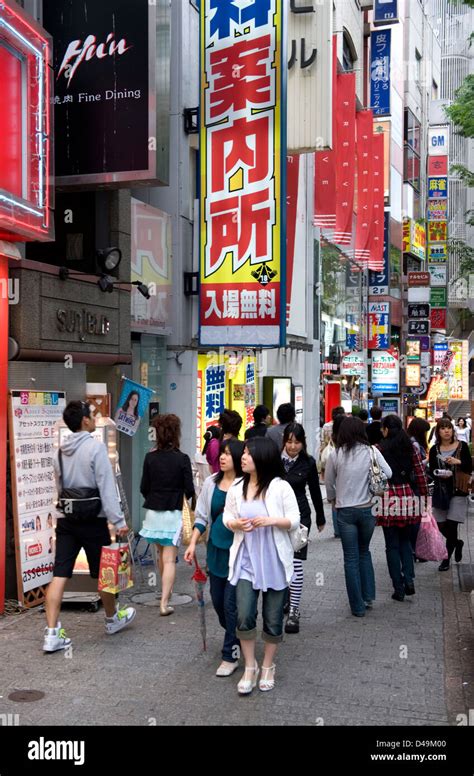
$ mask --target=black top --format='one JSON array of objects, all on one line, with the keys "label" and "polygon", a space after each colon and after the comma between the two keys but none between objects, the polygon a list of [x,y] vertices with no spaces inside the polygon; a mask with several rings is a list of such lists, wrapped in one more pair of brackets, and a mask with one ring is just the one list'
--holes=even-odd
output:
[{"label": "black top", "polygon": [[372,445],[378,444],[383,438],[380,421],[374,421],[366,426],[366,431],[369,442]]},{"label": "black top", "polygon": [[267,430],[267,425],[264,423],[259,423],[248,429],[245,433],[245,439],[248,439],[258,437],[265,437]]},{"label": "black top", "polygon": [[290,484],[293,489],[296,496],[300,513],[301,522],[308,527],[311,525],[311,512],[306,493],[306,485],[308,485],[311,497],[316,513],[316,522],[318,526],[324,525],[326,521],[319,482],[319,478],[315,460],[313,457],[300,454],[285,476],[285,480]]},{"label": "black top", "polygon": [[[457,457],[461,460],[460,471],[471,475],[473,469],[470,451],[468,445],[464,442],[458,442],[458,446],[461,445],[460,454],[456,455],[457,448],[450,454],[454,457]],[[442,467],[438,458],[438,445],[434,445],[430,448],[429,455],[429,462],[428,471],[431,477],[435,480],[441,480],[434,475],[434,470],[441,468],[455,469],[455,467],[448,464],[444,461]],[[454,476],[443,480],[451,494],[452,495],[454,491]]]},{"label": "black top", "polygon": [[147,454],[144,461],[140,490],[145,499],[144,508],[160,511],[172,511],[182,509],[184,494],[188,499],[195,495],[190,458],[177,449],[153,451]]}]

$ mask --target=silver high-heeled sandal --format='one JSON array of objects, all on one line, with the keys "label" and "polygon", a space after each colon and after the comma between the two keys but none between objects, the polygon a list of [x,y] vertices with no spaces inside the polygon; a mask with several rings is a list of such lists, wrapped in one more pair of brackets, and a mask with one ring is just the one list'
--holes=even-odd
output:
[{"label": "silver high-heeled sandal", "polygon": [[[262,670],[261,677],[259,684],[259,689],[262,691],[269,691],[273,689],[275,685],[275,680],[274,676],[276,667],[274,663],[268,667],[262,666]],[[268,672],[273,671],[273,675],[272,678],[268,678]],[[265,671],[265,676],[263,675]]]},{"label": "silver high-heeled sandal", "polygon": [[[254,667],[246,667],[242,678],[239,682],[237,688],[239,694],[243,695],[250,694],[255,687],[257,683],[259,668],[256,662]],[[251,675],[250,679],[245,678],[247,674]]]}]

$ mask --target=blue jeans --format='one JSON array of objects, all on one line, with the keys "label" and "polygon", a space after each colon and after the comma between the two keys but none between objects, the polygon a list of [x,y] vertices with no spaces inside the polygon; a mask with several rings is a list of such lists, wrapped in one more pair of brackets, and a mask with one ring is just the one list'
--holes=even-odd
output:
[{"label": "blue jeans", "polygon": [[[260,591],[254,590],[250,581],[241,578],[236,585],[237,617],[236,635],[242,640],[252,640],[256,638],[257,603]],[[263,624],[262,639],[270,643],[281,643],[283,636],[284,605],[287,599],[288,587],[278,591],[272,589],[262,592],[263,600],[262,608]]]},{"label": "blue jeans", "polygon": [[337,515],[338,513],[335,507],[333,505],[332,510],[332,518],[334,534],[336,537],[340,537],[340,533],[338,524],[338,520]]},{"label": "blue jeans", "polygon": [[209,574],[211,599],[219,620],[220,625],[225,631],[224,642],[222,652],[222,657],[224,661],[231,663],[237,662],[240,651],[240,643],[235,634],[237,617],[235,587],[231,585],[226,578],[222,578],[210,573]]},{"label": "blue jeans", "polygon": [[376,522],[370,507],[364,508],[349,507],[338,509],[337,516],[343,549],[345,578],[347,592],[352,613],[358,615],[365,614],[366,608],[364,603],[375,600],[375,577],[369,545],[372,537]]},{"label": "blue jeans", "polygon": [[401,595],[405,596],[405,584],[409,585],[413,585],[414,581],[414,568],[413,553],[411,541],[411,526],[407,525],[403,527],[393,526],[383,528],[386,546],[386,555],[389,573],[392,581],[395,592]]}]

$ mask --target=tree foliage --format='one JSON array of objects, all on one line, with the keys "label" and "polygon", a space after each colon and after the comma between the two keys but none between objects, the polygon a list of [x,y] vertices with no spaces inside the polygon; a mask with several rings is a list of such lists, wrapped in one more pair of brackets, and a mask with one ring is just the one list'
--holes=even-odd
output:
[{"label": "tree foliage", "polygon": [[456,98],[451,105],[445,109],[448,116],[457,127],[458,133],[464,137],[470,138],[474,137],[474,74],[469,74],[465,79],[455,94]]}]

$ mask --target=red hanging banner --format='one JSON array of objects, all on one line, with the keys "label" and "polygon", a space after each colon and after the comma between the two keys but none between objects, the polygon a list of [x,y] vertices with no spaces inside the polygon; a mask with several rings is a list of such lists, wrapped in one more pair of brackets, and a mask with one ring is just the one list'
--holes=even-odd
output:
[{"label": "red hanging banner", "polygon": [[345,73],[337,75],[337,99],[338,103],[337,124],[336,169],[336,217],[334,237],[334,242],[341,245],[347,245],[351,244],[355,181],[355,173],[356,89],[355,73]]},{"label": "red hanging banner", "polygon": [[332,150],[315,152],[315,193],[314,216],[314,226],[327,230],[334,230],[336,221],[336,151],[337,119],[336,105],[337,91],[337,36],[333,35],[333,42],[332,81],[333,86],[332,101]]},{"label": "red hanging banner", "polygon": [[354,259],[363,266],[367,266],[370,256],[370,251],[369,247],[373,206],[373,114],[371,110],[357,112],[356,117],[357,149],[357,210],[355,252]]},{"label": "red hanging banner", "polygon": [[287,258],[286,277],[287,281],[286,296],[287,302],[286,306],[287,326],[289,323],[291,298],[293,278],[293,273],[295,250],[296,228],[300,162],[300,155],[287,156]]},{"label": "red hanging banner", "polygon": [[373,147],[373,206],[372,225],[369,244],[370,250],[369,269],[376,272],[383,272],[384,264],[384,164],[384,139],[383,134],[374,134],[372,139]]}]

